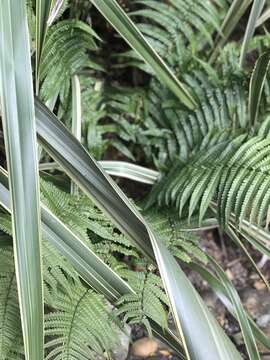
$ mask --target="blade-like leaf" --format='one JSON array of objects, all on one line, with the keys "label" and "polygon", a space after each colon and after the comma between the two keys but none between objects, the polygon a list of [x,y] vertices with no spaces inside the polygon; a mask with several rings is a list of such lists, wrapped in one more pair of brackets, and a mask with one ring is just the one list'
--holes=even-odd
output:
[{"label": "blade-like leaf", "polygon": [[29,34],[28,35],[25,1],[19,0],[6,0],[0,2],[0,52],[1,106],[3,118],[4,133],[9,173],[12,204],[12,218],[14,238],[14,248],[16,275],[18,290],[26,360],[38,359],[43,360],[43,304],[40,241],[40,228],[38,170],[37,163],[35,118],[30,55]]},{"label": "blade-like leaf", "polygon": [[[81,113],[81,90],[79,78],[76,74],[72,78],[72,133],[80,142],[81,140],[81,128],[82,124]],[[72,182],[71,183],[71,194],[75,195],[78,194],[78,189],[76,185]]]},{"label": "blade-like leaf", "polygon": [[139,242],[141,249],[148,258],[154,260],[153,251],[148,237],[147,230],[141,221],[133,213],[133,209],[127,205],[129,201],[121,191],[121,198],[115,184],[104,172],[97,163],[86,151],[75,137],[58,121],[57,117],[53,114],[38,100],[36,100],[36,114],[37,130],[39,141],[46,151],[61,165],[63,169],[78,186],[90,196],[93,200],[126,235],[134,241]]},{"label": "blade-like leaf", "polygon": [[263,13],[258,19],[256,23],[256,27],[257,27],[261,26],[264,22],[268,20],[270,16],[270,8],[266,9]]},{"label": "blade-like leaf", "polygon": [[250,80],[249,91],[249,107],[250,125],[253,126],[256,124],[258,113],[262,92],[270,62],[270,51],[267,51],[259,57],[256,63]]},{"label": "blade-like leaf", "polygon": [[228,226],[227,232],[230,237],[243,252],[250,262],[253,267],[260,277],[268,289],[269,291],[270,289],[269,283],[258,267],[252,256],[250,254],[240,239],[237,235],[237,233],[233,230],[231,226]]},{"label": "blade-like leaf", "polygon": [[260,355],[259,355],[254,335],[246,314],[243,308],[241,301],[237,292],[223,270],[213,258],[209,257],[208,258],[209,261],[216,273],[218,277],[223,284],[230,299],[230,300],[234,307],[235,311],[243,336],[247,351],[249,355],[250,359],[260,360]]},{"label": "blade-like leaf", "polygon": [[190,109],[194,108],[195,102],[191,95],[187,91],[184,87],[152,47],[146,40],[142,34],[131,20],[122,9],[116,0],[90,0],[126,41],[144,60],[148,64],[149,64],[156,74],[179,99],[182,103]]},{"label": "blade-like leaf", "polygon": [[255,30],[256,24],[257,21],[262,11],[263,7],[265,3],[265,0],[254,0],[253,3],[248,22],[245,33],[240,56],[240,64],[241,68],[243,66],[245,57],[248,47],[250,41],[253,36]]},{"label": "blade-like leaf", "polygon": [[105,171],[111,175],[122,177],[147,184],[154,184],[157,180],[160,175],[159,172],[134,164],[126,162],[120,161],[99,161],[100,164]]},{"label": "blade-like leaf", "polygon": [[39,80],[39,65],[43,46],[45,41],[48,25],[48,20],[50,13],[53,1],[54,0],[36,0],[36,91],[38,94]]},{"label": "blade-like leaf", "polygon": [[[207,269],[205,267],[195,263],[187,264],[190,268],[198,273],[209,285],[230,313],[236,318],[237,318],[235,306],[233,304],[230,299],[229,293],[224,285],[223,281],[221,281]],[[270,349],[270,339],[263,333],[252,319],[251,317],[247,315],[248,319],[254,335],[258,341],[268,349]]]},{"label": "blade-like leaf", "polygon": [[[155,183],[159,177],[160,173],[154,170],[148,169],[148,168],[131,163],[122,161],[114,161],[106,160],[102,161],[97,161],[107,173],[111,175],[129,179],[135,181],[150,185]],[[55,161],[50,163],[44,163],[40,164],[39,168],[41,171],[56,170],[62,169]]]},{"label": "blade-like leaf", "polygon": [[90,196],[97,205],[102,208],[111,219],[136,245],[142,251],[153,261],[157,260],[160,272],[171,303],[178,330],[186,344],[185,348],[189,358],[201,360],[206,358],[210,352],[214,359],[221,360],[234,360],[241,359],[240,355],[214,319],[201,299],[177,263],[161,242],[154,235],[141,216],[114,182],[104,173],[99,165],[87,153],[77,140],[51,112],[36,100],[36,115],[38,136],[42,145],[56,161],[60,163],[65,171],[78,186]]},{"label": "blade-like leaf", "polygon": [[163,244],[150,232],[158,265],[166,290],[168,294],[175,319],[178,328],[181,332],[184,339],[188,354],[190,359],[205,359],[209,358],[209,353],[215,359],[241,359],[240,355],[226,336],[212,315],[208,310],[206,306],[183,272],[174,258],[169,253]]},{"label": "blade-like leaf", "polygon": [[239,22],[239,21],[244,14],[248,7],[252,1],[253,0],[234,0],[231,5],[229,10],[221,26],[220,33],[218,36],[216,43],[215,49],[211,56],[210,61],[211,63],[215,60],[218,55],[220,49],[224,46],[228,39],[231,34]]},{"label": "blade-like leaf", "polygon": [[64,0],[55,0],[54,3],[54,4],[51,10],[50,15],[47,22],[49,27],[50,25],[51,27],[52,23],[57,19],[57,17],[61,15],[64,9],[65,11],[65,5],[66,1]]}]

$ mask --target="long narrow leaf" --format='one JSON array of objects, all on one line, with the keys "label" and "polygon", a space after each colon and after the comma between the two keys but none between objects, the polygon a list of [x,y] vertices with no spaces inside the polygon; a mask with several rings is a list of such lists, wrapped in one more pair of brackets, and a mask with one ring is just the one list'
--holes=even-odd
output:
[{"label": "long narrow leaf", "polygon": [[270,8],[266,9],[263,13],[258,19],[256,23],[256,27],[257,27],[261,26],[264,22],[268,20],[270,16]]},{"label": "long narrow leaf", "polygon": [[269,67],[270,59],[270,51],[267,51],[259,57],[256,63],[250,80],[249,93],[249,110],[250,122],[250,126],[256,125],[259,107],[263,88],[266,78]]},{"label": "long narrow leaf", "polygon": [[50,13],[52,5],[53,0],[36,0],[36,93],[38,93],[38,89],[39,85],[38,83],[39,79],[39,65],[43,46],[45,41],[48,25],[48,20]]},{"label": "long narrow leaf", "polygon": [[14,248],[16,275],[18,290],[26,360],[36,359],[43,360],[43,303],[41,261],[40,246],[40,228],[38,170],[37,163],[35,118],[30,55],[29,34],[28,35],[25,1],[19,0],[6,0],[0,2],[0,57],[1,101],[6,149],[8,164],[12,204],[12,217],[14,240]]},{"label": "long narrow leaf", "polygon": [[229,37],[239,22],[239,21],[244,14],[248,7],[252,1],[253,0],[234,0],[231,5],[229,10],[222,24],[216,43],[215,49],[212,55],[211,54],[210,62],[214,61],[218,55],[220,48],[222,48],[227,41]]},{"label": "long narrow leaf", "polygon": [[[82,125],[81,112],[81,90],[79,78],[76,74],[72,78],[72,133],[81,143],[81,129]],[[78,194],[78,189],[76,185],[72,182],[71,183],[71,194],[75,195]]]},{"label": "long narrow leaf", "polygon": [[254,0],[253,3],[248,22],[246,29],[244,38],[241,50],[240,59],[240,67],[242,67],[244,63],[245,56],[248,48],[249,43],[254,33],[256,25],[256,23],[262,11],[263,7],[265,3],[265,0]]},{"label": "long narrow leaf", "polygon": [[[224,305],[231,314],[236,318],[237,318],[236,312],[235,308],[230,299],[229,293],[224,285],[223,281],[221,281],[207,269],[203,266],[196,263],[187,264],[190,268],[198,273],[209,285]],[[263,333],[252,319],[251,317],[247,315],[248,319],[254,335],[258,341],[268,349],[270,349],[270,339]]]},{"label": "long narrow leaf", "polygon": [[241,301],[237,292],[223,270],[213,258],[209,257],[207,258],[214,269],[218,277],[225,287],[231,301],[234,307],[239,324],[242,331],[243,336],[247,351],[251,360],[260,360],[260,358],[257,347],[253,332],[249,322],[246,314],[243,308]]},{"label": "long narrow leaf", "polygon": [[154,260],[153,250],[149,240],[147,230],[141,220],[134,216],[133,209],[127,205],[129,202],[125,195],[121,192],[121,197],[119,194],[120,189],[116,188],[116,184],[108,177],[97,163],[86,151],[79,142],[58,120],[55,115],[48,110],[40,101],[36,100],[36,117],[38,138],[41,144],[60,165],[63,169],[78,186],[89,195],[92,199],[126,235],[134,241],[139,243],[139,247],[148,258]]},{"label": "long narrow leaf", "polygon": [[[155,236],[144,221],[142,217],[117,186],[104,172],[98,164],[93,160],[73,135],[59,122],[55,116],[38,101],[36,101],[36,115],[38,136],[42,145],[56,161],[60,163],[65,171],[78,186],[89,195],[98,206],[102,208],[116,225],[153,261],[157,260],[164,284],[167,291],[174,315],[176,324],[185,346],[188,358],[192,359],[205,360],[207,348],[215,360],[234,360],[241,359],[240,355],[214,319],[200,297],[174,259],[164,246]],[[196,321],[190,321],[195,315]]]},{"label": "long narrow leaf", "polygon": [[[141,166],[131,163],[123,161],[118,161],[102,160],[98,162],[102,167],[108,174],[128,179],[146,184],[152,185],[156,182],[160,175],[159,171],[152,170],[145,167]],[[42,171],[55,170],[59,170],[62,168],[58,164],[54,162],[44,163],[40,164],[39,169]]]},{"label": "long narrow leaf", "polygon": [[230,237],[243,252],[250,262],[253,267],[260,277],[268,289],[269,291],[270,289],[269,283],[258,267],[256,263],[253,258],[240,239],[237,235],[235,231],[233,230],[231,226],[228,226],[227,233],[228,233]]},{"label": "long narrow leaf", "polygon": [[[173,312],[177,326],[185,340],[186,349],[190,359],[207,359],[210,353],[213,359],[229,359],[233,360],[241,359],[240,355],[233,346],[229,339],[225,335],[220,327],[194,288],[191,284],[175,259],[171,256],[165,246],[150,232],[150,234],[160,272],[163,279],[166,290],[170,299]],[[194,341],[195,337],[198,341]]]},{"label": "long narrow leaf", "polygon": [[156,52],[146,40],[142,34],[131,20],[122,9],[116,0],[90,0],[119,33],[127,42],[144,60],[148,64],[149,64],[156,74],[180,100],[186,106],[191,109],[194,107],[195,103],[192,97]]}]

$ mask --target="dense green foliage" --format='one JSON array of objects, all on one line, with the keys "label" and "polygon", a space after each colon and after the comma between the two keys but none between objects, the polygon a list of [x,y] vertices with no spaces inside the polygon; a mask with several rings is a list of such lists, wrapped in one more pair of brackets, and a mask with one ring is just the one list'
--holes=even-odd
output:
[{"label": "dense green foliage", "polygon": [[[140,55],[122,42],[109,24],[103,20],[89,1],[55,1],[51,3],[45,39],[36,73],[36,94],[71,131],[78,121],[81,132],[79,140],[96,160],[125,160],[154,168],[160,174],[152,188],[145,197],[143,187],[133,205],[140,210],[153,232],[179,263],[208,265],[208,258],[200,245],[200,232],[212,221],[230,236],[247,240],[263,253],[268,254],[270,211],[270,109],[269,105],[270,85],[267,73],[270,55],[264,55],[264,73],[258,64],[260,74],[253,73],[255,86],[251,79],[255,61],[269,48],[269,34],[266,27],[260,26],[248,46],[243,67],[239,65],[242,38],[238,41],[239,36],[220,47],[220,32],[233,1],[191,0],[118,0],[119,5],[128,12],[148,42],[170,67],[194,101],[194,108],[189,108],[175,96],[149,64],[144,63]],[[44,301],[45,305],[45,359],[86,360],[101,356],[111,358],[125,325],[141,324],[152,337],[154,322],[163,330],[168,330],[168,316],[172,309],[158,267],[121,231],[108,218],[81,190],[71,191],[74,185],[55,164],[47,153],[40,148],[40,187],[41,202],[47,208],[114,272],[127,282],[131,290],[110,304],[105,297],[89,287],[70,263],[43,236],[42,245]],[[24,352],[12,241],[12,224],[10,215],[3,208],[0,213],[0,234],[8,235],[0,248],[0,360],[24,359]],[[26,1],[32,53],[36,51],[36,18],[34,1]],[[72,86],[75,74],[79,88]],[[252,347],[246,342],[248,354]]]}]

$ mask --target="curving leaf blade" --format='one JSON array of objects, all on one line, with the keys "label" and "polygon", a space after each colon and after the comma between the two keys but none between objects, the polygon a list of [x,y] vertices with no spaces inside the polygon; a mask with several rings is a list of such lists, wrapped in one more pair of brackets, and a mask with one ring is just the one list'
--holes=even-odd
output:
[{"label": "curving leaf blade", "polygon": [[270,59],[270,51],[267,51],[260,56],[256,63],[250,80],[249,91],[249,110],[250,122],[250,126],[254,126],[257,122],[258,112],[263,88],[266,78],[269,67]]},{"label": "curving leaf blade", "polygon": [[122,9],[116,0],[90,0],[95,6],[111,24],[126,41],[144,60],[152,68],[156,74],[179,99],[182,103],[190,109],[194,108],[195,104],[195,101],[185,88],[160,57],[150,44],[149,44],[133,22]]},{"label": "curving leaf blade", "polygon": [[240,56],[240,66],[242,67],[244,63],[245,56],[248,48],[249,43],[254,33],[256,27],[256,23],[261,13],[265,3],[265,0],[254,0],[253,3],[248,22],[245,33]]},{"label": "curving leaf blade", "polygon": [[232,304],[233,304],[238,321],[241,328],[244,340],[250,359],[256,360],[260,360],[260,356],[258,351],[252,328],[249,322],[238,294],[236,290],[221,267],[219,265],[212,257],[208,257],[209,261],[216,273],[218,277],[224,286]]},{"label": "curving leaf blade", "polygon": [[21,0],[6,0],[0,2],[0,54],[1,102],[6,150],[8,164],[11,195],[12,220],[14,239],[14,250],[15,264],[25,352],[26,359],[31,360],[43,360],[43,300],[41,262],[40,237],[39,189],[36,144],[36,135],[30,51],[25,2]]},{"label": "curving leaf blade", "polygon": [[203,360],[209,358],[209,353],[215,359],[223,360],[227,359],[236,360],[242,358],[207,308],[205,304],[176,261],[168,251],[160,240],[149,230],[157,262],[172,308],[175,321],[182,338],[185,340],[186,351],[189,359],[199,359]]},{"label": "curving leaf blade", "polygon": [[211,56],[210,61],[211,62],[213,62],[216,58],[217,57],[220,50],[226,43],[231,34],[237,25],[252,1],[253,0],[234,0],[231,4],[231,5],[223,22],[221,26],[220,33],[217,38],[216,42],[216,46],[214,51]]},{"label": "curving leaf blade", "polygon": [[[205,280],[215,293],[230,313],[237,319],[236,310],[234,304],[231,302],[229,294],[226,287],[224,286],[224,282],[219,279],[214,275],[207,269],[199,264],[193,262],[188,264],[191,269],[195,271]],[[270,349],[270,340],[259,328],[249,315],[247,315],[248,320],[252,329],[254,335],[258,341],[268,349]]]},{"label": "curving leaf blade", "polygon": [[36,91],[38,92],[39,67],[42,50],[45,41],[48,25],[48,20],[50,13],[53,1],[54,0],[36,0],[36,77],[37,87]]}]

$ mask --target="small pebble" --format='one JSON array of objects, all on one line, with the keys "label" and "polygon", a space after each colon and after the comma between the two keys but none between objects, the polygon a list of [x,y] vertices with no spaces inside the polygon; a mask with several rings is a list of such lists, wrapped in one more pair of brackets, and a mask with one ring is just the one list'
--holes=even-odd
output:
[{"label": "small pebble", "polygon": [[258,280],[254,282],[254,287],[258,290],[265,290],[266,288],[266,286],[264,282],[260,280]]},{"label": "small pebble", "polygon": [[169,357],[171,354],[168,350],[164,349],[160,350],[159,352],[162,356]]},{"label": "small pebble", "polygon": [[158,346],[157,342],[153,339],[145,337],[143,338],[138,340],[134,342],[131,348],[131,351],[132,355],[143,358],[152,355],[157,351],[158,347]]}]

